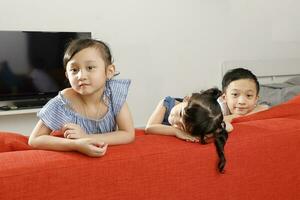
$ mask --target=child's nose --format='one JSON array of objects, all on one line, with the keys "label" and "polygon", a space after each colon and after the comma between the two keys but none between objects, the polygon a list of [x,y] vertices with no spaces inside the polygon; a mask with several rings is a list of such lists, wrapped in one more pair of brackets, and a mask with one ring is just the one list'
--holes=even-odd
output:
[{"label": "child's nose", "polygon": [[238,99],[238,103],[240,104],[244,104],[246,102],[246,98],[245,97],[241,95]]},{"label": "child's nose", "polygon": [[83,70],[79,70],[78,75],[77,73],[78,77],[79,80],[86,79],[86,72]]}]

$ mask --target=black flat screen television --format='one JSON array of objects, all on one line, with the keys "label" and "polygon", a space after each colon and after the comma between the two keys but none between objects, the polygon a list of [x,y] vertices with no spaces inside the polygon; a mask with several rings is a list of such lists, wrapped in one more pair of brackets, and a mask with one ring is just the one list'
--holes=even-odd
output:
[{"label": "black flat screen television", "polygon": [[7,101],[35,99],[48,99],[58,94],[59,91],[68,86],[63,67],[63,55],[66,47],[71,40],[78,38],[91,38],[91,32],[49,32],[27,31],[0,31],[0,101]]}]

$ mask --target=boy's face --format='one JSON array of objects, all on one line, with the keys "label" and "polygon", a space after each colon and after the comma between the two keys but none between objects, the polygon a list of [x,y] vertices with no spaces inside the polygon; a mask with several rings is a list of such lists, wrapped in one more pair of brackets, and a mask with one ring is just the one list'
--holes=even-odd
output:
[{"label": "boy's face", "polygon": [[250,79],[239,79],[241,80],[232,81],[228,86],[223,96],[224,99],[231,113],[232,114],[241,115],[245,115],[253,111],[256,106],[256,105],[258,98],[256,86],[255,81],[254,81]]}]

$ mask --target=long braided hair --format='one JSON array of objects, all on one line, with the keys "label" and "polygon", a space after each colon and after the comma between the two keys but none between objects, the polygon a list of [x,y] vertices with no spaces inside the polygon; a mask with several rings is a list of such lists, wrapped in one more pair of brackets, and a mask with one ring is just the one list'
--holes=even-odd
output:
[{"label": "long braided hair", "polygon": [[223,116],[220,105],[217,101],[218,97],[223,93],[219,89],[215,88],[212,88],[205,91],[198,93],[193,93],[189,99],[188,104],[184,110],[183,119],[187,130],[194,136],[200,137],[200,141],[203,145],[207,143],[206,139],[212,137],[214,138],[214,142],[219,159],[218,166],[219,172],[223,173],[226,162],[224,151],[224,147],[226,143],[228,136],[225,125],[223,121]]}]

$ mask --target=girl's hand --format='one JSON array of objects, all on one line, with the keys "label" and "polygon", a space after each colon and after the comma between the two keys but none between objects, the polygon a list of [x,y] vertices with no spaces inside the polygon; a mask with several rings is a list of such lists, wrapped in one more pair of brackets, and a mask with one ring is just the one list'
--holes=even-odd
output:
[{"label": "girl's hand", "polygon": [[108,145],[91,138],[82,138],[75,140],[76,147],[75,147],[77,151],[82,153],[91,157],[98,157],[102,156],[106,153]]},{"label": "girl's hand", "polygon": [[190,142],[199,142],[199,138],[197,137],[195,137],[179,129],[177,129],[176,132],[175,136],[180,139]]},{"label": "girl's hand", "polygon": [[77,139],[86,137],[87,134],[85,132],[79,125],[71,123],[67,123],[67,125],[66,123],[62,129],[62,132],[65,138],[70,139]]}]

